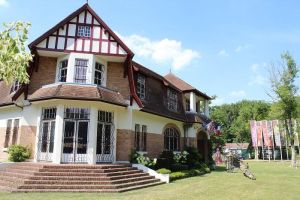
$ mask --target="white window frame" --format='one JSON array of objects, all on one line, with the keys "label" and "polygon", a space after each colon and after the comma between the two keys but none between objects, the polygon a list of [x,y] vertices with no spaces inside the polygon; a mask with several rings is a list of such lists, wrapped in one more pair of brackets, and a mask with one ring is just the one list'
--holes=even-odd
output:
[{"label": "white window frame", "polygon": [[79,25],[78,27],[77,36],[80,37],[91,37],[92,27],[90,26],[83,25]]},{"label": "white window frame", "polygon": [[[99,86],[104,86],[105,76],[105,67],[101,62],[95,61],[94,78],[93,77],[94,81],[94,85],[95,84]],[[96,78],[96,73],[100,73],[101,75],[101,79],[98,79],[98,77],[96,82]],[[96,66],[99,65],[100,65],[102,69],[102,70],[97,69]],[[97,82],[98,81],[100,80],[101,82],[99,85]]]},{"label": "white window frame", "polygon": [[[66,59],[60,60],[58,66],[58,76],[57,78],[58,82],[67,82],[68,70],[68,58]],[[66,70],[65,81],[62,81],[61,79],[61,75],[63,70]],[[65,63],[66,61],[66,66],[63,67],[62,64]]]},{"label": "white window frame", "polygon": [[[89,59],[75,58],[74,67],[74,83],[81,84],[87,84],[89,79],[88,77],[89,73],[88,75],[89,64],[90,60]],[[86,62],[86,65],[78,65],[77,62],[84,63],[82,62]],[[85,70],[85,75],[84,73],[80,74],[79,72],[84,72]],[[85,79],[83,78],[84,76],[85,78]]]}]

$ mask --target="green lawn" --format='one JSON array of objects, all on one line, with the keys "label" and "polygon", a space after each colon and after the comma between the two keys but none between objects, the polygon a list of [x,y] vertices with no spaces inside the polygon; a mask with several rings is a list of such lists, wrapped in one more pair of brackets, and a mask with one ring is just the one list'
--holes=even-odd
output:
[{"label": "green lawn", "polygon": [[286,199],[289,200],[300,199],[300,169],[291,169],[287,163],[273,162],[249,162],[250,168],[255,174],[257,179],[256,181],[250,180],[244,177],[240,172],[236,173],[228,173],[224,172],[224,168],[220,168],[208,175],[180,180],[171,183],[149,188],[133,191],[118,194],[80,193],[7,193],[0,193],[0,200],[28,200],[37,199],[48,200],[52,199],[57,200],[72,200],[85,199],[92,200],[119,199],[126,200],[159,199],[168,199],[172,200],[177,199],[200,200],[218,199],[227,200],[256,200],[260,199],[269,200],[279,199],[282,200]]}]

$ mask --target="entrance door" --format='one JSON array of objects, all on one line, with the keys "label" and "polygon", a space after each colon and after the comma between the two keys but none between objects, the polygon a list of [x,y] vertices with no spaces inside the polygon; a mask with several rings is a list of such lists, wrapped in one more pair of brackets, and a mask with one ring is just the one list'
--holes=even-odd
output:
[{"label": "entrance door", "polygon": [[88,129],[89,121],[87,120],[65,120],[64,127],[64,132],[63,153],[63,159],[62,157],[63,162],[87,162],[87,147]]},{"label": "entrance door", "polygon": [[43,121],[39,139],[38,150],[39,150],[38,155],[38,160],[41,161],[52,161],[53,148],[54,144],[55,123],[55,121],[54,120],[50,120],[48,121]]},{"label": "entrance door", "polygon": [[98,114],[97,136],[97,147],[96,152],[97,162],[113,162],[114,160],[114,130],[113,117],[113,113],[104,111],[99,111]]}]

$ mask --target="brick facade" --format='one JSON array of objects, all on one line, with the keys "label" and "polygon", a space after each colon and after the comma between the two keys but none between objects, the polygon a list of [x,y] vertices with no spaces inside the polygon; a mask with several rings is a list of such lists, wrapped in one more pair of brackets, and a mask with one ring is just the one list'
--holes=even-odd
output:
[{"label": "brick facade", "polygon": [[36,132],[36,126],[21,126],[21,132],[19,134],[19,140],[18,144],[28,147],[31,151],[31,158],[35,157],[34,156],[35,150]]},{"label": "brick facade", "polygon": [[116,150],[116,160],[119,161],[130,161],[130,157],[132,152],[134,148],[134,132],[130,130],[121,129],[117,129],[117,133]]},{"label": "brick facade", "polygon": [[39,61],[37,71],[34,71],[30,80],[29,90],[29,94],[31,94],[35,91],[40,88],[44,85],[55,83],[57,58],[47,57],[39,57]]},{"label": "brick facade", "polygon": [[107,87],[109,88],[120,92],[124,98],[125,99],[129,100],[130,98],[130,91],[128,77],[123,78],[125,77],[123,76],[124,72],[124,68],[123,63],[109,62],[108,61],[107,74]]},{"label": "brick facade", "polygon": [[6,128],[2,127],[0,127],[0,161],[3,160],[7,160],[7,154],[8,153],[4,152],[3,151],[5,140],[6,132]]}]

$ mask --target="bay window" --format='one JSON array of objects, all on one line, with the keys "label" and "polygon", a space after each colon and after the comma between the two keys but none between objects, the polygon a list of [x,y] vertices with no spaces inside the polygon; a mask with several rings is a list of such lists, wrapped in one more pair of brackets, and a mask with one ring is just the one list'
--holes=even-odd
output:
[{"label": "bay window", "polygon": [[75,59],[75,75],[74,82],[77,83],[86,83],[87,79],[87,75],[86,77],[88,65],[88,60],[82,59]]}]

